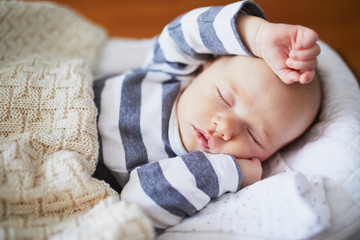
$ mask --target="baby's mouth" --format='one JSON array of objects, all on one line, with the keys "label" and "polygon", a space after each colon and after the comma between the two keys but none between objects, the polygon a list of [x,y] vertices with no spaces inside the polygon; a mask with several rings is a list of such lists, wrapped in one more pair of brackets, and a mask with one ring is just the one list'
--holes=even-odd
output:
[{"label": "baby's mouth", "polygon": [[197,141],[198,139],[199,144],[204,151],[209,152],[211,152],[210,151],[212,147],[213,142],[211,136],[205,131],[201,129],[197,128],[194,125],[193,127],[195,134]]}]

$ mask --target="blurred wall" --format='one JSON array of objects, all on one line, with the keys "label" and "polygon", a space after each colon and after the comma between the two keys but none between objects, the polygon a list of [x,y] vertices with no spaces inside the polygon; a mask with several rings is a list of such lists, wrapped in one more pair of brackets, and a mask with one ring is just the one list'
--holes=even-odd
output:
[{"label": "blurred wall", "polygon": [[[321,39],[328,43],[336,50],[337,50],[353,70],[358,79],[360,78],[360,0],[255,0],[264,10],[270,21],[304,25],[317,31]],[[114,37],[123,37],[146,38],[157,35],[167,23],[182,13],[197,7],[212,5],[222,5],[234,2],[225,0],[85,0],[51,0],[56,2],[70,6],[92,21],[97,23],[107,29],[109,36]]]}]

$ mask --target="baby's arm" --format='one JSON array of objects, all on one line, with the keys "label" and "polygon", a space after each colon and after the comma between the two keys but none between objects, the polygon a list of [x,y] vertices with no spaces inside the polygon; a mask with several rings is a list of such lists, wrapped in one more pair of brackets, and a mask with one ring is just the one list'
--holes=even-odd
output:
[{"label": "baby's arm", "polygon": [[240,1],[224,6],[207,7],[195,9],[179,17],[167,25],[157,39],[153,49],[147,57],[143,65],[144,69],[160,71],[176,75],[188,76],[195,73],[204,63],[218,55],[252,55],[251,51],[249,51],[241,40],[237,32],[236,20],[238,15],[242,13],[265,18],[265,16],[261,9],[253,1]]},{"label": "baby's arm", "polygon": [[296,82],[305,83],[311,82],[315,74],[314,70],[317,65],[317,57],[320,53],[320,46],[317,44],[318,36],[312,29],[297,25],[279,24],[270,23],[261,18],[245,15],[239,15],[237,21],[238,33],[247,46],[253,54],[264,59],[270,67],[279,78],[286,83],[292,83]]},{"label": "baby's arm", "polygon": [[235,160],[231,155],[217,154],[210,154],[197,151],[176,157],[162,160],[161,161],[147,164],[134,169],[131,173],[129,182],[125,185],[121,193],[121,199],[135,203],[142,208],[147,215],[154,221],[155,226],[161,228],[178,224],[185,216],[191,216],[208,204],[212,198],[218,197],[227,192],[236,192],[243,186],[242,181],[247,185],[251,184],[254,180],[246,171],[252,172],[254,168],[253,164],[261,164],[255,160]]}]

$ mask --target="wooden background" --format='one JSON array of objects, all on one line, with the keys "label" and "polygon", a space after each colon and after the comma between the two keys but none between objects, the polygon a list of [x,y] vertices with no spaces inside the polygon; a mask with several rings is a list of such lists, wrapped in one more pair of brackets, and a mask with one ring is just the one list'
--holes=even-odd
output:
[{"label": "wooden background", "polygon": [[[360,0],[255,0],[265,12],[269,21],[296,24],[300,24],[312,28],[317,31],[321,39],[327,43],[339,53],[348,64],[360,82]],[[179,15],[196,7],[218,5],[224,5],[233,2],[228,0],[51,0],[66,5],[74,9],[88,19],[106,28],[110,37],[148,38],[159,34],[164,26]]]}]

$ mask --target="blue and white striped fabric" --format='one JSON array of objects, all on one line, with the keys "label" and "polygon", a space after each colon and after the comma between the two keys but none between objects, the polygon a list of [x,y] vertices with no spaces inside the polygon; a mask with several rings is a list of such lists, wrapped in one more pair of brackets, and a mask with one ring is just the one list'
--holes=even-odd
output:
[{"label": "blue and white striped fabric", "polygon": [[[122,199],[136,203],[151,217],[158,228],[178,224],[184,217],[192,215],[208,204],[211,199],[219,196],[228,191],[234,192],[239,190],[241,182],[241,172],[234,158],[228,155],[197,152],[187,153],[182,145],[179,134],[175,109],[177,99],[181,90],[189,84],[194,76],[207,60],[215,56],[224,54],[251,55],[239,37],[235,24],[236,16],[240,13],[254,15],[265,18],[261,9],[252,1],[243,1],[220,7],[208,7],[196,9],[180,17],[165,27],[155,43],[153,51],[149,54],[141,69],[131,71],[122,75],[96,82],[94,87],[96,104],[99,110],[98,125],[101,146],[99,164],[110,170],[119,187],[115,187],[121,194]],[[99,176],[103,179],[111,178]],[[96,171],[95,176],[99,177]]]}]

